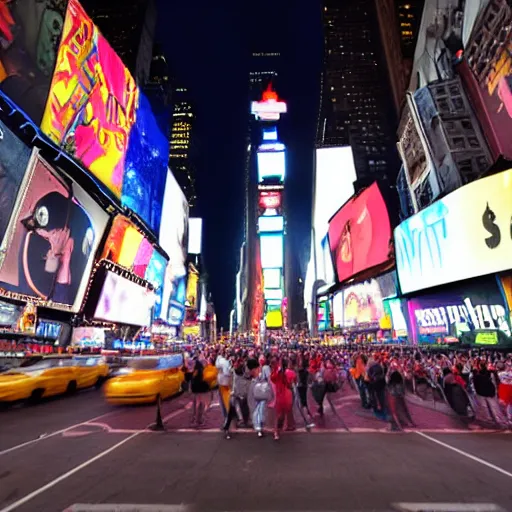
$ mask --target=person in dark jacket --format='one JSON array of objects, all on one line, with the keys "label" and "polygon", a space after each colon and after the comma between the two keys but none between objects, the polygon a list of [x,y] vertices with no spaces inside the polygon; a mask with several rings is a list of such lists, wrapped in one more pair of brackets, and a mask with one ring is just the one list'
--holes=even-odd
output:
[{"label": "person in dark jacket", "polygon": [[204,379],[204,364],[200,359],[196,359],[191,379],[191,391],[193,395],[193,404],[192,427],[200,427],[204,425],[204,416],[209,398],[210,387]]},{"label": "person in dark jacket", "polygon": [[504,415],[496,396],[496,387],[492,373],[488,369],[486,363],[482,362],[477,369],[473,370],[473,383],[477,398],[477,418],[489,423],[493,423],[501,428],[505,428],[506,422]]}]

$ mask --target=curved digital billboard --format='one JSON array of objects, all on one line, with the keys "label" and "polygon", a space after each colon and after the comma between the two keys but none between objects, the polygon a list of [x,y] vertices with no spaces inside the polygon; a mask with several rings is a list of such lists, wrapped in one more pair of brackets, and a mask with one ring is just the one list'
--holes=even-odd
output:
[{"label": "curved digital billboard", "polygon": [[351,198],[333,217],[329,223],[329,243],[334,262],[336,272],[339,282],[344,282],[355,276],[375,267],[382,266],[391,261],[393,257],[392,248],[392,231],[387,206],[377,183],[373,183],[370,187],[366,188],[358,195]]}]

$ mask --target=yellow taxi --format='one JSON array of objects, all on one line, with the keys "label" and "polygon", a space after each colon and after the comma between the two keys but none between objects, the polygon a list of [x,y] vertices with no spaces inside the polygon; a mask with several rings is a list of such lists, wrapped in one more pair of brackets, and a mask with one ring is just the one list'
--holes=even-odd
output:
[{"label": "yellow taxi", "polygon": [[184,374],[182,370],[184,356],[180,354],[165,356],[155,356],[137,357],[129,360],[127,366],[118,371],[117,376],[110,379],[104,387],[104,395],[108,403],[115,405],[132,404],[152,403],[159,399],[165,399],[175,395],[181,391],[184,380]]},{"label": "yellow taxi", "polygon": [[30,399],[36,401],[42,398],[67,393],[72,393],[77,390],[101,384],[108,375],[109,369],[103,358],[99,357],[75,357],[58,355],[60,356],[40,356],[30,357],[18,367],[0,374],[0,402],[11,402]]}]

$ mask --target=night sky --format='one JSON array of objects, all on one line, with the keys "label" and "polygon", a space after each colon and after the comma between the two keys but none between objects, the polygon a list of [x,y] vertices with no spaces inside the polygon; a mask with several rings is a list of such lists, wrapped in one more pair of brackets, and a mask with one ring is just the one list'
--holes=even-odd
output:
[{"label": "night sky", "polygon": [[160,0],[158,38],[164,48],[172,74],[189,90],[196,109],[195,159],[198,169],[197,184],[200,212],[203,219],[203,256],[219,325],[227,328],[235,294],[235,276],[239,263],[239,252],[243,237],[243,200],[246,133],[248,126],[248,78],[251,49],[281,50],[285,64],[278,93],[288,104],[288,112],[282,124],[281,136],[289,150],[286,186],[289,199],[288,224],[289,241],[300,256],[304,274],[309,250],[313,153],[319,97],[322,44],[320,0],[305,0],[243,1],[225,0],[214,7],[208,0],[190,0],[186,2],[172,2]]}]

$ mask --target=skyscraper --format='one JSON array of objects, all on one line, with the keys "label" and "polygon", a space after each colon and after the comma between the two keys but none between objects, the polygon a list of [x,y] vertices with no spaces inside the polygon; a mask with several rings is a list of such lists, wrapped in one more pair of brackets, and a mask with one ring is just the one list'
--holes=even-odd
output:
[{"label": "skyscraper", "polygon": [[392,95],[386,61],[381,42],[375,0],[360,0],[356,3],[343,0],[324,0],[323,20],[324,34],[324,58],[321,89],[321,100],[316,141],[317,147],[341,146],[352,145],[358,179],[366,183],[378,177],[387,176],[394,182],[399,168],[399,162],[394,142],[397,119],[395,104],[391,99]]},{"label": "skyscraper", "polygon": [[144,84],[148,81],[153,51],[153,45],[156,23],[156,9],[155,0],[82,0],[82,5],[115,51],[140,85]]},{"label": "skyscraper", "polygon": [[418,37],[418,32],[420,27],[425,0],[395,0],[398,19],[398,23],[403,61],[407,82],[409,81],[412,69],[416,44]]},{"label": "skyscraper", "polygon": [[192,134],[195,116],[188,90],[180,85],[174,84],[172,88],[172,95],[174,107],[172,118],[169,161],[169,165],[188,201],[190,209],[193,215],[197,206],[197,197],[195,167],[192,160]]}]

